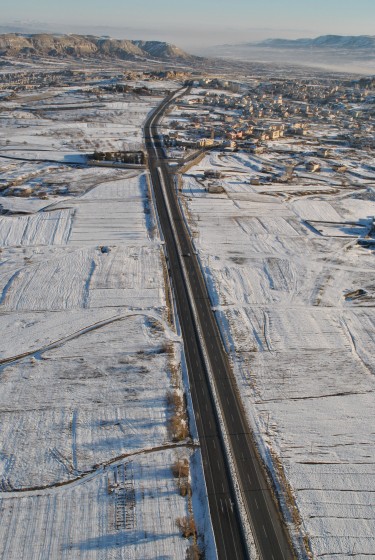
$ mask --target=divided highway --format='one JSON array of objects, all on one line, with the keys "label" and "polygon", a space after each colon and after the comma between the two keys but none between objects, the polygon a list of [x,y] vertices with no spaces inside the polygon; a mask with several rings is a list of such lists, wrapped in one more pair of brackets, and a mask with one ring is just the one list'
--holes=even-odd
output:
[{"label": "divided highway", "polygon": [[[267,560],[288,560],[295,558],[281,516],[273,499],[249,429],[235,380],[226,355],[199,264],[177,200],[173,178],[165,158],[158,131],[158,122],[170,104],[174,102],[177,94],[170,94],[146,121],[144,132],[150,172],[159,218],[167,249],[170,271],[184,344],[193,403],[200,442],[210,511],[216,544],[219,559],[235,560],[249,558],[247,543],[226,450],[225,440],[229,446],[248,523],[251,528],[260,558]],[[216,399],[213,395],[212,382],[215,387]]]}]

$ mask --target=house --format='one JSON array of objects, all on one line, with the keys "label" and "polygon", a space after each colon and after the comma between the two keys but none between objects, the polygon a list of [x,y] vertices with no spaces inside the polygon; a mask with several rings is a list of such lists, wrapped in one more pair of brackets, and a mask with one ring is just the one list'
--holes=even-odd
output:
[{"label": "house", "polygon": [[253,133],[254,137],[260,140],[264,141],[269,139],[269,135],[267,133],[266,129],[261,127],[255,127],[253,131]]},{"label": "house", "polygon": [[214,144],[214,139],[212,138],[203,138],[199,140],[198,141],[198,146],[201,147],[206,147],[213,146]]},{"label": "house", "polygon": [[224,192],[224,188],[221,184],[216,182],[211,182],[213,183],[209,183],[206,189],[207,192],[211,194],[220,194]]},{"label": "house", "polygon": [[268,133],[270,140],[274,140],[278,139],[284,135],[283,131],[279,130],[270,130]]},{"label": "house", "polygon": [[250,180],[250,184],[254,186],[258,186],[262,183],[260,183],[260,179],[258,178],[253,178]]},{"label": "house", "polygon": [[321,168],[320,164],[317,162],[313,161],[310,161],[305,164],[305,166],[307,171],[311,172],[315,172],[320,170]]},{"label": "house", "polygon": [[221,172],[217,170],[212,169],[208,169],[204,171],[204,177],[207,178],[213,178],[217,179],[221,178]]},{"label": "house", "polygon": [[332,166],[333,170],[339,173],[342,173],[346,171],[347,170],[347,166],[343,164],[337,163],[339,164],[335,164]]},{"label": "house", "polygon": [[260,146],[253,142],[247,141],[243,141],[245,142],[241,142],[238,146],[245,151],[246,151],[253,154],[262,154],[264,151],[264,147]]},{"label": "house", "polygon": [[326,158],[330,156],[330,150],[326,148],[321,148],[317,151],[317,155],[319,155],[321,157]]}]

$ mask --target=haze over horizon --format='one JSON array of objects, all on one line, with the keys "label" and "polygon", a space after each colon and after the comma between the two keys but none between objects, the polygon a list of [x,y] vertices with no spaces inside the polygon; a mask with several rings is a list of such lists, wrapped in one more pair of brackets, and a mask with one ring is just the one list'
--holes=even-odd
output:
[{"label": "haze over horizon", "polygon": [[109,0],[104,4],[98,1],[81,0],[79,6],[72,0],[66,0],[62,3],[55,0],[38,0],[31,5],[28,0],[16,0],[2,8],[1,32],[50,32],[107,35],[117,38],[162,40],[176,44],[193,52],[210,45],[260,40],[273,37],[289,38],[314,37],[325,34],[360,35],[373,33],[373,23],[375,19],[375,3],[371,0],[359,0],[355,3],[337,0],[315,0],[307,5],[297,0],[285,0],[282,4],[277,0],[266,0],[260,4],[252,0],[235,0],[230,3],[223,0],[207,0],[203,3],[195,0],[182,4],[167,0],[155,2],[148,0],[138,0],[136,7],[128,0]]}]

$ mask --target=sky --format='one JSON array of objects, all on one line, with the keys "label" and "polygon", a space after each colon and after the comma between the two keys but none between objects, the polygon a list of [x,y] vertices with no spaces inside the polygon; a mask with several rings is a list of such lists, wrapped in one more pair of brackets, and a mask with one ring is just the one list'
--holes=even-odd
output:
[{"label": "sky", "polygon": [[194,51],[206,46],[259,40],[267,38],[284,37],[292,38],[313,37],[323,34],[361,35],[375,33],[375,0],[186,0],[14,0],[10,2],[3,0],[4,4],[1,9],[0,32],[18,31],[23,32],[43,31],[85,33],[108,35],[119,38],[165,40]]}]

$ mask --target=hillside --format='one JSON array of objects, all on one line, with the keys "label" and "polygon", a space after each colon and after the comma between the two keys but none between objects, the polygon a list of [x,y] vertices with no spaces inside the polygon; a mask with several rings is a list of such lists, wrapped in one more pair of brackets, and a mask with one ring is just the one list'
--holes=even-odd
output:
[{"label": "hillside", "polygon": [[365,35],[357,36],[325,35],[312,39],[307,38],[303,39],[292,40],[286,39],[269,39],[255,44],[258,46],[274,48],[324,48],[347,49],[370,49],[375,50],[375,36],[369,36]]},{"label": "hillside", "polygon": [[354,36],[332,35],[325,35],[314,38],[287,39],[275,38],[259,41],[246,42],[234,44],[224,44],[199,50],[199,54],[208,57],[218,57],[228,60],[234,60],[244,63],[261,63],[276,65],[280,68],[284,65],[314,68],[332,72],[347,72],[359,75],[370,76],[374,74],[375,62],[375,36],[365,35]]},{"label": "hillside", "polygon": [[110,38],[80,35],[70,35],[37,34],[27,35],[14,33],[0,35],[0,56],[7,56],[27,58],[32,57],[62,57],[83,58],[81,57],[128,59],[143,58],[153,59],[189,61],[195,58],[174,45],[158,41],[142,41],[120,40]]}]

